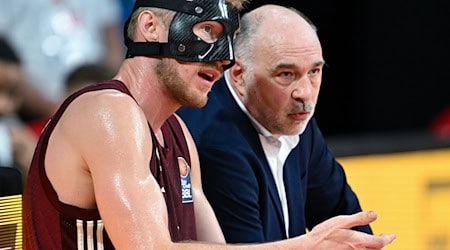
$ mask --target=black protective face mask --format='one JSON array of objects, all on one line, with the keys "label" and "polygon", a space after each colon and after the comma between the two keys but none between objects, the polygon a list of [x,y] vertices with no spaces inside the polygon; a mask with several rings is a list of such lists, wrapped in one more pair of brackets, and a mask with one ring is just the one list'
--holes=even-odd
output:
[{"label": "black protective face mask", "polygon": [[[239,14],[237,9],[230,5],[225,3],[225,0],[137,0],[134,7],[133,12],[140,7],[154,7],[172,10],[177,12],[174,17],[170,25],[168,43],[150,42],[133,42],[127,36],[127,31],[129,18],[124,27],[125,44],[128,46],[127,57],[142,56],[157,56],[172,57],[182,61],[193,62],[209,62],[223,60],[228,60],[232,63],[224,66],[225,70],[234,64],[233,37],[239,26]],[[213,43],[209,43],[202,40],[193,32],[194,25],[206,21],[215,21],[220,23],[224,26],[224,31],[220,37]]]}]

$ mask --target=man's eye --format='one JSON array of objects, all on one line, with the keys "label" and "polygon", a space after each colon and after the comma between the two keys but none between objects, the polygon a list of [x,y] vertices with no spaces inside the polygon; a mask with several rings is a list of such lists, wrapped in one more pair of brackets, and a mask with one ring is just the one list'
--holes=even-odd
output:
[{"label": "man's eye", "polygon": [[289,71],[285,71],[287,72],[280,72],[277,76],[277,81],[280,85],[287,86],[291,84],[295,79],[295,77],[296,77],[294,73]]},{"label": "man's eye", "polygon": [[193,30],[196,35],[202,40],[208,43],[213,43],[217,41],[218,39],[222,34],[224,30],[223,25],[216,21],[205,21],[207,22],[198,23],[194,25]]},{"label": "man's eye", "polygon": [[207,25],[206,24],[203,28],[205,32],[210,33],[211,33],[212,29],[211,26]]},{"label": "man's eye", "polygon": [[320,69],[318,68],[316,69],[314,69],[309,72],[309,75],[314,76],[319,74],[320,73]]},{"label": "man's eye", "polygon": [[291,79],[294,78],[294,74],[291,72],[284,72],[280,73],[280,76],[287,79]]}]

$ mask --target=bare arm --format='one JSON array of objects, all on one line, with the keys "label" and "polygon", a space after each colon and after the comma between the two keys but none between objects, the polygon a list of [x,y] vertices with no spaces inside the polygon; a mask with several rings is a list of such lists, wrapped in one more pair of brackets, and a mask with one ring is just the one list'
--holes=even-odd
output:
[{"label": "bare arm", "polygon": [[59,176],[72,175],[60,186],[65,188],[78,190],[74,197],[73,192],[58,192],[60,199],[80,207],[89,208],[97,206],[108,234],[117,249],[129,249],[131,245],[135,249],[164,249],[171,243],[167,223],[167,214],[164,199],[157,184],[150,171],[149,166],[152,146],[146,119],[136,103],[127,95],[114,91],[108,90],[85,94],[75,100],[67,110],[53,134],[54,140],[63,137],[63,142],[69,142],[68,146],[62,143],[58,148],[64,148],[63,159],[69,168],[66,173],[60,173]]},{"label": "bare arm", "polygon": [[[158,185],[149,169],[152,146],[147,121],[140,109],[133,100],[124,94],[113,91],[100,91],[103,93],[89,93],[79,98],[68,109],[52,135],[46,159],[46,169],[61,199],[67,203],[87,208],[98,206],[104,224],[113,243],[117,249],[150,249],[307,249],[311,246],[318,247],[325,246],[332,249],[352,249],[348,246],[358,246],[353,249],[361,249],[367,245],[375,249],[391,242],[394,236],[373,236],[345,229],[358,224],[367,224],[374,220],[365,214],[336,218],[319,225],[309,234],[288,240],[256,245],[227,245],[219,243],[193,242],[173,243],[170,238],[166,205]],[[198,229],[200,240],[207,241],[223,242],[223,236],[211,208],[203,195],[201,188],[198,161],[192,139],[188,136],[189,144],[192,150],[192,178]],[[58,168],[53,168],[55,162],[65,162],[64,172],[58,173]],[[65,188],[73,191],[64,192]]]},{"label": "bare arm", "polygon": [[[159,187],[149,168],[152,146],[147,120],[141,110],[129,96],[115,91],[108,90],[95,93],[88,93],[78,98],[71,104],[55,129],[50,142],[46,162],[49,177],[54,185],[59,197],[63,202],[84,208],[98,207],[104,224],[110,238],[117,249],[129,249],[132,245],[134,249],[169,249],[173,248],[192,249],[213,248],[213,245],[199,242],[181,243],[173,243],[169,235],[167,208]],[[197,213],[199,217],[203,218],[200,228],[205,229],[207,217],[201,216],[214,216],[209,206],[202,205],[207,203],[205,198],[198,193],[196,184],[195,191],[195,199],[199,201]],[[202,239],[217,241],[224,240],[217,225],[214,237],[218,235],[220,239],[212,238]],[[221,244],[217,244],[218,249],[228,247]],[[60,162],[64,162],[65,169],[60,168]],[[195,183],[200,177],[193,177]]]}]

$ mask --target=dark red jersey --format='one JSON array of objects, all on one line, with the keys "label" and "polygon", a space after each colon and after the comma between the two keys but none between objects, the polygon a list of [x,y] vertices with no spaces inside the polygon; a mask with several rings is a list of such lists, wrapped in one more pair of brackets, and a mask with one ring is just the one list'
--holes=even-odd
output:
[{"label": "dark red jersey", "polygon": [[[23,198],[23,236],[25,249],[114,249],[104,226],[98,210],[94,209],[84,209],[59,202],[56,192],[47,178],[44,165],[45,155],[50,135],[68,105],[77,97],[86,92],[107,89],[115,89],[132,96],[125,85],[121,81],[112,80],[88,86],[72,94],[61,106],[44,129],[38,142],[28,176]],[[190,177],[190,159],[187,144],[180,125],[175,117],[171,116],[162,126],[162,130],[165,142],[164,146],[159,145],[150,127],[150,131],[154,144],[150,166],[151,171],[160,186],[167,205],[169,224],[169,229],[172,241],[196,240],[196,233],[193,201],[192,197]]]}]

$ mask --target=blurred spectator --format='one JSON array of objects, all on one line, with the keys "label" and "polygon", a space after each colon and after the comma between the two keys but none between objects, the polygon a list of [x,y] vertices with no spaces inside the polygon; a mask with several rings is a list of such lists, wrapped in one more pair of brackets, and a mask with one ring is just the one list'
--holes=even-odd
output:
[{"label": "blurred spectator", "polygon": [[75,91],[90,84],[106,80],[113,78],[115,72],[112,68],[107,65],[103,64],[85,64],[81,65],[70,72],[66,78],[65,82],[66,84],[66,96],[70,95]]},{"label": "blurred spectator", "polygon": [[[20,67],[20,61],[17,55],[8,43],[4,39],[0,39],[0,167],[17,168],[21,173],[21,175],[25,180],[36,144],[36,139],[28,128],[20,119],[17,113],[23,99],[19,90],[19,83],[25,80]],[[6,179],[13,178],[12,176],[17,176],[13,170],[6,170],[2,169],[1,173],[11,177],[2,176]],[[2,180],[2,189],[0,192],[3,193],[4,187],[4,180]]]},{"label": "blurred spectator", "polygon": [[[112,67],[105,64],[88,63],[79,66],[72,70],[67,76],[64,82],[66,91],[65,95],[62,99],[69,95],[75,91],[89,84],[94,83],[113,78],[115,72]],[[28,122],[29,127],[33,132],[36,137],[40,137],[39,136],[42,130],[46,124],[49,118],[45,117],[46,118],[33,120]]]},{"label": "blurred spectator", "polygon": [[103,62],[113,67],[117,67],[124,57],[125,51],[121,36],[121,6],[117,0],[15,0],[13,1],[3,1],[0,10],[0,33],[5,34],[23,61],[22,65],[28,79],[37,90],[49,101],[58,102],[65,94],[65,89],[64,79],[69,72],[80,64]]}]

